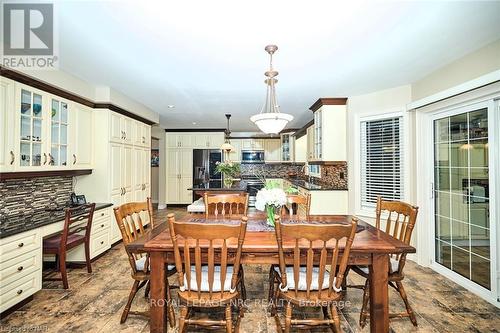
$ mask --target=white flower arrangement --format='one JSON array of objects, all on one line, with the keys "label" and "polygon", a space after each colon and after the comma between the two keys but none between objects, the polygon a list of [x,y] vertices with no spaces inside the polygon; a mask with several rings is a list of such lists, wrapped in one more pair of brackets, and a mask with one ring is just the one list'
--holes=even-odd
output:
[{"label": "white flower arrangement", "polygon": [[274,186],[277,184],[270,182],[265,182],[266,186],[257,192],[255,204],[256,209],[267,212],[267,223],[272,226],[274,226],[274,215],[279,214],[281,207],[285,205],[287,201],[287,197],[285,192],[282,188]]}]

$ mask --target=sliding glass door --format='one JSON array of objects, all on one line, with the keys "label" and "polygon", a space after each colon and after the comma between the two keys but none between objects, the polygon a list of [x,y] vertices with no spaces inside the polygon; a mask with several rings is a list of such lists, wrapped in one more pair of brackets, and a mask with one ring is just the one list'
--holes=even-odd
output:
[{"label": "sliding glass door", "polygon": [[492,241],[490,233],[490,199],[489,144],[488,107],[482,108],[478,107],[466,112],[464,110],[434,119],[434,205],[435,245],[435,261],[448,269],[489,290],[492,288],[491,274],[492,270]]}]

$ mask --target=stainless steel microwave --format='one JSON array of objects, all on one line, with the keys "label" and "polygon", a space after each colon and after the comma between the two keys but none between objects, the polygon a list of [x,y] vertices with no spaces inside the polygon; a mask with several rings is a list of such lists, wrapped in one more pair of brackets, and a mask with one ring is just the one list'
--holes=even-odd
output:
[{"label": "stainless steel microwave", "polygon": [[242,163],[263,163],[265,162],[264,155],[264,151],[262,150],[242,150],[241,155],[242,153],[242,160],[241,158]]}]

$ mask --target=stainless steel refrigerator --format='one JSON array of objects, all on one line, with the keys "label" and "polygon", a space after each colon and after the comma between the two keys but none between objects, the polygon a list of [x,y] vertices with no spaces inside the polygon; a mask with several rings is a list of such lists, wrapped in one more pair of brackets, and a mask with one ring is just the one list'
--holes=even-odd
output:
[{"label": "stainless steel refrigerator", "polygon": [[222,162],[222,150],[198,149],[193,149],[193,188],[221,188],[223,179],[221,173],[216,172],[216,162]]}]

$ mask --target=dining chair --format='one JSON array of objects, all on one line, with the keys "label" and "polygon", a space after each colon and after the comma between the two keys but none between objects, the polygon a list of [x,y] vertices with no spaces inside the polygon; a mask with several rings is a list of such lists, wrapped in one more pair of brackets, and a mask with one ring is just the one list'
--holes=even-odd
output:
[{"label": "dining chair", "polygon": [[281,212],[283,217],[288,216],[290,220],[299,220],[301,219],[299,207],[301,206],[304,208],[304,212],[305,216],[302,217],[308,220],[310,214],[311,194],[309,193],[306,195],[287,195],[287,205],[283,207]]},{"label": "dining chair", "polygon": [[240,194],[218,194],[212,195],[204,192],[205,214],[205,218],[234,218],[235,216],[239,218],[247,215],[248,201],[248,193]]},{"label": "dining chair", "polygon": [[[314,328],[318,326],[329,326],[333,332],[341,332],[340,321],[336,306],[343,296],[341,286],[348,260],[352,243],[355,237],[358,220],[353,216],[350,225],[334,224],[290,224],[282,223],[280,217],[275,216],[275,228],[279,257],[279,268],[274,271],[278,285],[276,289],[272,291],[271,313],[275,318],[278,332],[289,333],[292,325],[301,328]],[[322,309],[322,317],[302,319],[292,317],[292,308],[314,307]],[[285,301],[285,316],[284,323],[280,320],[277,309],[277,301]],[[284,249],[283,242],[284,238],[293,242],[294,248]],[[306,251],[299,249],[304,244],[309,244]],[[345,244],[341,252],[340,244]],[[274,283],[270,283],[270,288],[274,288]],[[330,271],[327,266],[332,267]],[[288,265],[291,261],[292,265]]]},{"label": "dining chair", "polygon": [[64,289],[68,289],[69,285],[66,268],[66,256],[67,252],[82,244],[84,245],[86,265],[88,273],[92,273],[90,258],[90,238],[93,216],[95,208],[95,202],[72,208],[65,209],[65,220],[62,232],[56,235],[47,238],[43,240],[43,254],[54,254],[56,257],[56,268],[61,272],[61,278],[45,277],[44,280],[53,280],[62,281]]},{"label": "dining chair", "polygon": [[[134,202],[125,204],[118,207],[114,208],[114,215],[122,236],[123,243],[126,245],[144,236],[145,232],[143,219],[147,216],[152,226],[153,224],[151,199],[149,197],[147,202]],[[129,296],[128,300],[121,317],[120,323],[124,323],[129,314],[140,315],[149,317],[149,312],[131,311],[131,305],[138,291],[145,286],[145,297],[149,296],[150,284],[150,273],[149,254],[144,252],[137,252],[133,253],[125,250],[132,270],[131,276],[134,281]],[[175,316],[171,298],[170,286],[167,280],[165,280],[168,300],[167,304],[169,321],[172,328],[175,321]],[[175,265],[167,265],[167,278],[176,273]]]},{"label": "dining chair", "polygon": [[[188,223],[176,222],[173,214],[169,214],[168,219],[171,238],[173,244],[175,261],[178,274],[180,307],[179,332],[184,333],[189,325],[208,328],[225,327],[228,333],[239,331],[240,320],[243,316],[243,300],[244,278],[241,273],[240,265],[242,246],[245,236],[247,224],[247,217],[242,217],[240,222],[236,225],[222,224]],[[225,318],[220,320],[202,318],[196,319],[191,317],[194,308],[215,308],[220,307],[225,308]],[[237,304],[238,312],[236,320],[233,322],[232,304]],[[237,243],[231,240],[237,239]]]},{"label": "dining chair", "polygon": [[[399,201],[389,201],[383,200],[380,196],[377,198],[376,213],[376,228],[382,230],[381,222],[382,218],[382,214],[387,214],[385,229],[386,233],[406,244],[410,244],[411,237],[416,221],[418,212],[418,208],[407,203]],[[416,317],[409,303],[407,295],[402,283],[404,276],[403,270],[406,262],[406,253],[401,254],[396,254],[388,256],[389,264],[388,284],[398,292],[405,304],[406,312],[400,313],[393,313],[389,315],[390,318],[401,317],[409,317],[413,325],[417,327],[417,322]],[[366,279],[363,289],[363,298],[362,307],[360,315],[360,326],[365,327],[369,315],[368,307],[369,297],[369,284],[370,278],[368,266],[350,266],[351,269]]]}]

